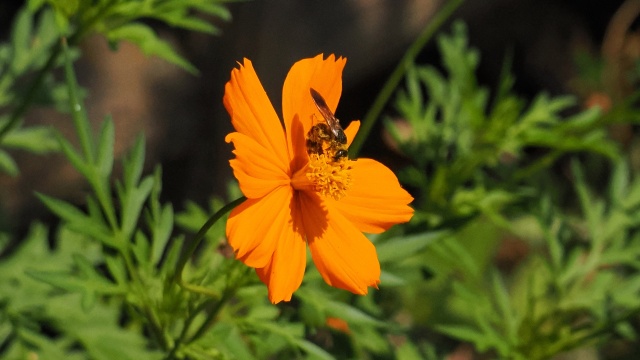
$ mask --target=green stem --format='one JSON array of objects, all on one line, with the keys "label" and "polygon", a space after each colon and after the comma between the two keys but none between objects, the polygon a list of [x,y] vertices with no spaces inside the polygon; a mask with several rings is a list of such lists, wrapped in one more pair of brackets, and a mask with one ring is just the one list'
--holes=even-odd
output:
[{"label": "green stem", "polygon": [[101,205],[109,223],[113,230],[117,231],[118,226],[113,204],[109,191],[108,181],[100,176],[96,170],[96,153],[90,123],[83,104],[80,100],[77,89],[78,85],[77,80],[69,54],[66,38],[62,38],[60,42],[63,51],[65,62],[64,66],[65,78],[69,95],[69,105],[75,129],[80,142],[84,159],[90,166],[90,174],[87,175],[87,179],[93,188]]},{"label": "green stem", "polygon": [[83,152],[88,163],[94,164],[95,155],[94,146],[92,139],[90,126],[85,109],[79,100],[79,96],[77,90],[77,81],[68,52],[67,40],[62,37],[61,42],[65,57],[65,63],[64,67],[69,96],[69,104],[74,125],[76,129]]},{"label": "green stem", "polygon": [[450,0],[445,4],[427,25],[422,32],[414,42],[408,49],[378,94],[372,106],[363,119],[362,124],[353,142],[349,148],[349,153],[356,157],[373,127],[384,107],[392,95],[407,70],[414,62],[421,49],[427,44],[437,30],[465,0]]},{"label": "green stem", "polygon": [[184,283],[182,276],[183,271],[186,264],[200,244],[208,231],[222,216],[246,200],[244,196],[229,203],[219,210],[208,219],[192,240],[187,250],[181,254],[181,258],[179,260],[174,279],[177,284],[183,288],[189,291],[203,294],[210,297],[216,297],[219,295],[212,292],[206,288],[196,285]]}]

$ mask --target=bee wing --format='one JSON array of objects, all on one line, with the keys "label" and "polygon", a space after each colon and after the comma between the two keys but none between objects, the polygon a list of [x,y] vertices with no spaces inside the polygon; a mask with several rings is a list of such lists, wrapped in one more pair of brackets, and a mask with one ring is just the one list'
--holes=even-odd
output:
[{"label": "bee wing", "polygon": [[331,130],[335,136],[339,136],[339,133],[342,129],[338,120],[329,108],[324,99],[314,88],[310,88],[310,92],[313,100],[316,106],[323,117],[331,129]]}]

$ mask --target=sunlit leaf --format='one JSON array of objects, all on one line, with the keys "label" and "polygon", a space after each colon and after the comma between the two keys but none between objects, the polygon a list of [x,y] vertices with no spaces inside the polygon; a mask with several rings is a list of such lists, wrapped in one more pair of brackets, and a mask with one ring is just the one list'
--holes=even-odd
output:
[{"label": "sunlit leaf", "polygon": [[107,33],[108,39],[113,42],[121,41],[125,40],[131,42],[139,47],[146,55],[153,56],[157,56],[163,59],[179,66],[193,74],[197,74],[198,70],[185,59],[175,52],[168,43],[158,38],[154,31],[148,26],[138,23],[130,23],[112,30]]}]

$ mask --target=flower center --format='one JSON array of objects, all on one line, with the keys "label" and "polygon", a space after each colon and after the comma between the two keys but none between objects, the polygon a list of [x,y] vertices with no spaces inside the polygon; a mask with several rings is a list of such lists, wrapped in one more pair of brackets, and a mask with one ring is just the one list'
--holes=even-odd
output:
[{"label": "flower center", "polygon": [[306,174],[307,178],[314,184],[315,190],[325,196],[328,196],[338,200],[345,196],[347,191],[350,187],[352,182],[351,175],[351,161],[344,157],[340,158],[330,157],[324,154],[311,154],[309,157],[309,163]]}]

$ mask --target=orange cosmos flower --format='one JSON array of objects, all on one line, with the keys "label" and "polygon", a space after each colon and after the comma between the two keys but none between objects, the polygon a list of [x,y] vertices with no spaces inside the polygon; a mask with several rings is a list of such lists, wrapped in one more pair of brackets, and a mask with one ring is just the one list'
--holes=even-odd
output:
[{"label": "orange cosmos flower", "polygon": [[[387,167],[371,159],[350,160],[330,154],[308,154],[307,139],[311,127],[324,120],[309,92],[312,87],[325,99],[330,111],[335,112],[342,90],[341,74],[346,62],[346,58],[330,56],[325,60],[322,55],[296,62],[289,72],[284,83],[282,98],[283,127],[260,82],[249,59],[231,72],[231,78],[225,87],[224,103],[236,131],[226,136],[226,142],[233,142],[235,158],[230,163],[241,190],[247,199],[232,211],[227,222],[227,238],[238,259],[256,270],[259,277],[268,287],[270,302],[290,301],[293,292],[301,285],[306,265],[306,244],[310,249],[312,258],[323,278],[329,285],[360,294],[366,294],[369,286],[378,287],[380,267],[375,248],[362,232],[379,233],[398,223],[407,222],[414,213],[408,205],[413,199],[400,185],[395,175]],[[359,121],[354,121],[345,131],[348,146],[359,128]]]}]

